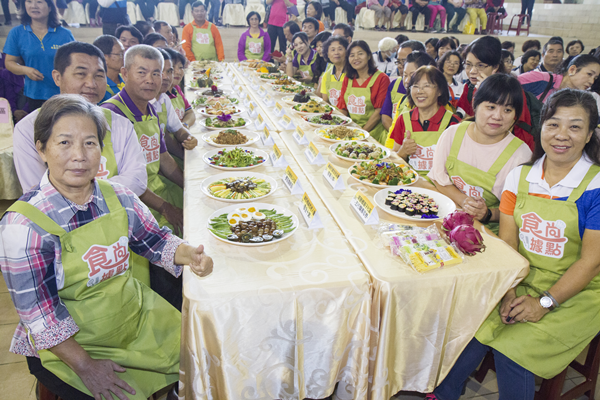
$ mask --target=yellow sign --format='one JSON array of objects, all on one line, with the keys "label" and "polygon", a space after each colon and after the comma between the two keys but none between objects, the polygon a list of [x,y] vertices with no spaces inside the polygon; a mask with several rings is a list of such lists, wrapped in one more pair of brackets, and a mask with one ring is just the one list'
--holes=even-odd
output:
[{"label": "yellow sign", "polygon": [[249,108],[251,112],[254,112],[255,108],[252,102],[251,104],[250,102],[249,107]]},{"label": "yellow sign", "polygon": [[283,116],[283,121],[284,121],[286,125],[288,125],[292,122],[290,117],[286,115]]},{"label": "yellow sign", "polygon": [[303,128],[297,127],[296,129],[297,135],[298,133],[299,138],[303,138],[305,136],[305,132],[301,129]]},{"label": "yellow sign", "polygon": [[[265,126],[263,129],[264,134],[267,139],[270,137],[270,133],[267,127]],[[260,115],[259,116],[260,118]]]},{"label": "yellow sign", "polygon": [[329,162],[326,166],[326,171],[327,173],[334,182],[338,180],[340,176],[340,174],[338,170],[330,163]]},{"label": "yellow sign", "polygon": [[252,101],[251,98],[251,97],[248,93],[247,95],[247,99],[250,103]]},{"label": "yellow sign", "polygon": [[318,156],[319,152],[319,151],[316,147],[313,142],[310,142],[309,145],[308,149],[314,159],[315,158]]},{"label": "yellow sign", "polygon": [[302,195],[301,206],[308,220],[312,219],[316,213],[316,208],[313,204],[306,192]]},{"label": "yellow sign", "polygon": [[363,191],[358,190],[354,197],[354,199],[364,210],[365,211],[367,216],[371,214],[374,210],[374,206],[372,202],[361,192]]},{"label": "yellow sign", "polygon": [[276,102],[275,106],[278,113],[281,113],[283,110],[282,106],[277,102]]},{"label": "yellow sign", "polygon": [[287,166],[285,170],[285,177],[287,177],[289,179],[290,187],[294,187],[293,186],[296,182],[298,179],[296,175],[293,171],[290,166]]},{"label": "yellow sign", "polygon": [[259,114],[257,118],[260,124],[263,124],[264,122],[264,120],[261,114]]},{"label": "yellow sign", "polygon": [[281,158],[282,154],[280,150],[276,144],[274,144],[273,147],[273,151],[277,159]]}]

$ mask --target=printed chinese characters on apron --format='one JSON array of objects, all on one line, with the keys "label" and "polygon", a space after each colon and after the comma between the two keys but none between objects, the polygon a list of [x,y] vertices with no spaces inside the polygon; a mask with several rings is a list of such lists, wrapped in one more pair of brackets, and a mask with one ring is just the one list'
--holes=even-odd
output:
[{"label": "printed chinese characters on apron", "polygon": [[212,23],[208,22],[208,26],[206,29],[198,28],[193,23],[192,46],[192,52],[197,60],[211,60],[218,61],[216,49],[214,39],[211,31]]},{"label": "printed chinese characters on apron", "polygon": [[450,123],[453,113],[446,111],[437,131],[421,131],[413,132],[410,111],[408,111],[402,114],[405,130],[411,132],[411,138],[414,139],[417,145],[417,149],[416,153],[410,156],[408,162],[423,178],[426,178],[427,173],[432,169],[433,159],[438,140]]},{"label": "printed chinese characters on apron", "polygon": [[181,93],[174,88],[173,90],[175,91],[176,97],[170,99],[172,105],[180,121],[182,121],[185,115],[185,103]]},{"label": "printed chinese characters on apron", "polygon": [[265,50],[264,47],[264,36],[262,36],[257,38],[253,38],[249,35],[246,39],[245,55],[248,60],[257,59],[262,59]]},{"label": "printed chinese characters on apron", "polygon": [[[73,337],[93,359],[109,359],[126,368],[126,372],[116,374],[136,390],[136,395],[127,394],[128,398],[138,400],[146,399],[160,389],[178,381],[179,369],[181,314],[160,296],[132,276],[128,247],[128,216],[109,182],[97,181],[110,212],[70,232],[66,231],[41,211],[29,203],[18,201],[7,210],[20,213],[47,232],[59,237],[61,245],[61,258],[64,271],[64,287],[57,293],[80,329]],[[43,366],[68,384],[87,394],[92,395],[76,373],[49,350],[38,350],[39,355]]]},{"label": "printed chinese characters on apron", "polygon": [[[353,121],[362,128],[368,121],[375,109],[371,101],[371,87],[373,86],[381,72],[377,71],[374,75],[371,76],[366,87],[362,88],[357,87],[353,87],[354,80],[348,79],[344,98],[349,115]],[[386,135],[385,129],[380,121],[370,132],[371,136],[380,143],[385,143]]]},{"label": "printed chinese characters on apron", "polygon": [[[481,197],[485,200],[487,207],[491,209],[499,207],[500,201],[493,193],[492,190],[496,180],[496,176],[517,150],[523,143],[519,138],[514,138],[495,161],[488,171],[483,171],[459,160],[458,155],[468,127],[473,122],[462,122],[457,129],[446,164],[446,169],[454,185],[466,195],[474,198]],[[498,233],[499,226],[498,222],[490,222],[486,226],[495,233]]]},{"label": "printed chinese characters on apron", "polygon": [[309,64],[302,64],[302,56],[299,54],[297,54],[296,57],[301,77],[305,79],[308,78],[313,77],[313,74],[312,67],[315,62],[317,58],[317,54],[313,54],[312,60],[311,60]]},{"label": "printed chinese characters on apron", "polygon": [[345,73],[341,74],[339,79],[336,78],[333,63],[332,66],[329,70],[325,72],[323,78],[326,83],[326,87],[329,98],[329,102],[332,106],[337,107],[338,102],[345,77]]},{"label": "printed chinese characters on apron", "polygon": [[[113,99],[106,100],[119,108],[123,113],[133,124],[135,132],[142,147],[143,153],[146,160],[146,166],[148,177],[148,189],[169,203],[179,208],[183,208],[183,192],[180,187],[165,177],[159,174],[160,166],[160,138],[161,132],[159,124],[159,119],[153,107],[149,104],[150,115],[144,116],[142,121],[136,121],[134,115],[123,102]],[[173,230],[172,226],[162,214],[155,210],[151,209],[151,211],[160,226],[166,226]]]},{"label": "printed chinese characters on apron", "polygon": [[[600,330],[600,276],[597,275],[582,291],[564,302],[559,307],[548,313],[539,322],[517,323],[509,326],[502,323],[499,313],[499,306],[493,311],[477,332],[476,337],[481,343],[491,346],[531,372],[546,379],[552,378],[566,368],[584,349]],[[579,215],[576,203],[592,180],[600,171],[600,167],[592,165],[578,187],[574,189],[566,201],[546,199],[529,194],[529,183],[526,178],[532,166],[523,166],[520,178],[514,214],[514,218],[519,230],[519,251],[530,263],[530,273],[516,288],[517,296],[530,295],[536,297],[542,295],[544,291],[549,290],[581,256],[582,241],[579,230]]]}]

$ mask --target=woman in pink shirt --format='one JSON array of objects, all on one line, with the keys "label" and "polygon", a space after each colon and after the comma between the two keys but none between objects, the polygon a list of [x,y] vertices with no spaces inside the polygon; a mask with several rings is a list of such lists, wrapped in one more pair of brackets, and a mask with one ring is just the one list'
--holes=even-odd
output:
[{"label": "woman in pink shirt", "polygon": [[267,6],[270,6],[270,10],[267,22],[268,26],[267,32],[270,38],[271,46],[271,54],[274,50],[278,38],[279,40],[279,49],[281,53],[285,54],[286,50],[286,38],[284,33],[283,26],[288,20],[287,11],[288,7],[296,6],[298,0],[266,0]]},{"label": "woman in pink shirt", "polygon": [[387,30],[383,27],[390,19],[391,13],[391,9],[389,6],[389,0],[367,0],[367,5],[368,9],[375,11],[375,20],[376,30]]}]

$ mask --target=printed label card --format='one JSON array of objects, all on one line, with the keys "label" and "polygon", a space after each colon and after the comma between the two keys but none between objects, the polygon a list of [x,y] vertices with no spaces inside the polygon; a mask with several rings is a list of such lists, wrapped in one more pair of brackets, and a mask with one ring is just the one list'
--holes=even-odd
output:
[{"label": "printed label card", "polygon": [[282,178],[285,186],[287,187],[291,194],[300,194],[305,193],[303,189],[298,178],[289,165],[285,170],[284,174]]},{"label": "printed label card", "polygon": [[283,116],[285,113],[285,111],[282,106],[279,102],[276,102],[275,105],[274,115],[278,117],[283,117]]},{"label": "printed label card", "polygon": [[[270,107],[274,105],[275,103],[275,102],[271,96],[267,94],[264,98],[263,101],[264,102],[266,106]],[[266,94],[266,91],[265,92]]]},{"label": "printed label card", "polygon": [[293,130],[295,127],[295,125],[292,120],[288,115],[284,115],[280,121],[279,122],[280,125],[286,130]]},{"label": "printed label card", "polygon": [[305,151],[304,153],[306,157],[310,164],[315,165],[322,165],[326,163],[322,155],[316,147],[313,142],[310,142],[308,147]]},{"label": "printed label card", "polygon": [[288,164],[277,145],[275,143],[273,146],[273,150],[270,154],[270,158],[272,163],[274,167],[278,167],[282,168],[288,166]]},{"label": "printed label card", "polygon": [[[260,133],[260,136],[262,141],[265,146],[270,146],[275,144],[273,138],[270,133],[268,128],[265,126],[263,121],[263,126],[262,133]],[[259,113],[259,118],[261,118],[261,116]]]},{"label": "printed label card", "polygon": [[361,221],[366,225],[370,225],[377,224],[379,221],[378,213],[373,203],[369,200],[365,194],[358,190],[353,198],[350,203],[350,207],[355,211]]},{"label": "printed label card", "polygon": [[340,173],[330,162],[328,162],[325,169],[323,173],[324,178],[331,186],[334,190],[338,190],[345,191],[345,185]]},{"label": "printed label card", "polygon": [[292,136],[296,141],[299,145],[308,145],[308,141],[306,137],[305,132],[300,127],[296,127],[296,128]]},{"label": "printed label card", "polygon": [[249,107],[248,113],[251,118],[253,118],[257,117],[258,113],[255,107],[254,103],[249,103],[248,107]]},{"label": "printed label card", "polygon": [[299,210],[303,217],[309,229],[316,229],[323,228],[323,225],[320,219],[318,212],[306,192],[305,192],[302,197],[301,203],[299,205]]}]

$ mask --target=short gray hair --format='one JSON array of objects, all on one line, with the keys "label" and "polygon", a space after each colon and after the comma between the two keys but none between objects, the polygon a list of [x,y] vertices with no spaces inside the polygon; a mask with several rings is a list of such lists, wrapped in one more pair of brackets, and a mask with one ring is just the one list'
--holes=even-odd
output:
[{"label": "short gray hair", "polygon": [[107,127],[107,121],[101,108],[89,102],[80,95],[72,94],[62,94],[54,96],[45,102],[41,108],[34,124],[34,143],[41,142],[41,150],[44,151],[47,143],[52,134],[53,127],[61,118],[71,115],[83,115],[92,119],[96,126],[99,143],[102,150],[103,146],[103,141],[106,135]]},{"label": "short gray hair", "polygon": [[151,46],[141,44],[130,47],[125,54],[124,66],[127,70],[133,65],[135,57],[139,55],[141,57],[145,59],[152,60],[156,60],[160,62],[161,66],[161,71],[164,66],[164,59],[160,52],[155,48]]},{"label": "short gray hair", "polygon": [[390,37],[385,37],[379,41],[378,46],[379,50],[383,52],[391,51],[398,47],[398,44],[396,40]]}]

